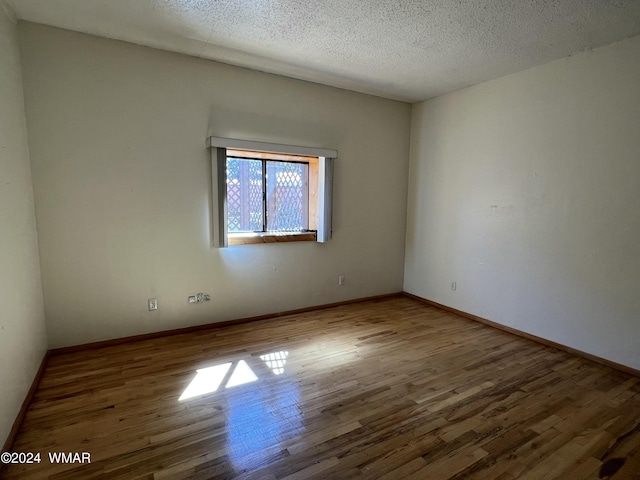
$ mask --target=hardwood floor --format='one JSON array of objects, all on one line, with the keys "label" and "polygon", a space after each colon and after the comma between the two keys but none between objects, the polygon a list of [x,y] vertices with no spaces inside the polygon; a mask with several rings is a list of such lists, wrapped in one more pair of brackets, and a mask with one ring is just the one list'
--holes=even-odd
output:
[{"label": "hardwood floor", "polygon": [[[395,298],[338,307],[263,321],[60,355],[51,358],[12,450],[19,452],[41,452],[41,464],[7,466],[1,473],[5,479],[245,479],[249,480],[342,479],[561,479],[640,479],[640,379],[405,298]],[[49,452],[89,452],[91,463],[58,464],[49,462]]]}]

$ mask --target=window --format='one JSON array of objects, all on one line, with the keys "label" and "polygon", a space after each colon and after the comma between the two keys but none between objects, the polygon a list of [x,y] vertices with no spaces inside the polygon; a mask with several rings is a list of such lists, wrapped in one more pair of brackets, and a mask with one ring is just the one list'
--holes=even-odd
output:
[{"label": "window", "polygon": [[331,181],[333,160],[338,154],[333,150],[329,150],[210,137],[208,145],[212,148],[213,200],[213,230],[214,246],[225,247],[229,245],[291,241],[311,241],[326,242],[331,236]]},{"label": "window", "polygon": [[227,202],[227,230],[229,234],[264,233],[305,233],[317,231],[317,205],[313,202],[314,188],[309,185],[317,185],[318,158],[227,149],[226,170]]}]

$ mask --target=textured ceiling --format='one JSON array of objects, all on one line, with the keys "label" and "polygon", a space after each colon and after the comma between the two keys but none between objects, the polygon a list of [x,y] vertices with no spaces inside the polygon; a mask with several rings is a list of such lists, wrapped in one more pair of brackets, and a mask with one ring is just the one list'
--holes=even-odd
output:
[{"label": "textured ceiling", "polygon": [[611,43],[640,33],[640,0],[288,0],[5,0],[21,19],[221,61],[227,63],[405,101],[419,101],[544,63],[587,49]]}]

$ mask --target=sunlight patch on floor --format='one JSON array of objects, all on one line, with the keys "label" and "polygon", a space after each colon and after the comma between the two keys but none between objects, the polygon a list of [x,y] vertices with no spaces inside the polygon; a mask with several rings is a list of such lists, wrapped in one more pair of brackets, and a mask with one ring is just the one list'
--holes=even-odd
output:
[{"label": "sunlight patch on floor", "polygon": [[260,356],[260,359],[263,360],[272,371],[275,375],[279,375],[283,373],[286,362],[289,352],[287,351],[279,351]]},{"label": "sunlight patch on floor", "polygon": [[[260,379],[245,360],[241,360],[237,362],[229,362],[222,364],[197,370],[196,375],[179,398],[179,401],[181,401],[216,392],[221,388],[230,388],[254,382]],[[275,376],[284,373],[284,369],[289,352],[283,350],[259,356]]]},{"label": "sunlight patch on floor", "polygon": [[226,388],[228,388],[253,382],[259,379],[258,378],[253,371],[249,366],[244,360],[240,360],[237,365],[226,385]]},{"label": "sunlight patch on floor", "polygon": [[219,387],[230,368],[232,364],[231,362],[198,370],[196,376],[188,386],[179,398],[179,401],[210,393],[217,391]]}]

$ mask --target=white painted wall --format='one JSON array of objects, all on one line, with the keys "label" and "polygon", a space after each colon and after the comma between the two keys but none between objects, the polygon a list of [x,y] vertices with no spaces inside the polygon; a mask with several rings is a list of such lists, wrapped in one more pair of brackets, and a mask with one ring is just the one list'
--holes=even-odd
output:
[{"label": "white painted wall", "polygon": [[0,0],[0,446],[4,443],[46,351],[46,336],[38,254],[33,194],[27,140],[20,62],[15,21],[12,14]]},{"label": "white painted wall", "polygon": [[[194,58],[33,24],[19,24],[43,282],[50,346],[57,347],[273,312],[398,291],[402,290],[410,120],[410,105]],[[338,149],[340,155],[335,165],[334,236],[328,244],[302,243],[238,246],[221,251],[210,247],[210,160],[204,141],[209,135]],[[189,306],[187,296],[199,292],[210,293],[212,302]],[[147,312],[148,297],[159,298],[159,311]],[[346,275],[346,285],[338,287],[338,275]]]},{"label": "white painted wall", "polygon": [[[640,36],[612,45],[515,74],[413,106],[411,155],[404,287],[406,291],[500,323],[638,369],[640,365],[640,61]],[[450,291],[450,282],[456,280],[457,291]]]}]

